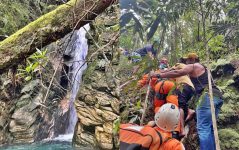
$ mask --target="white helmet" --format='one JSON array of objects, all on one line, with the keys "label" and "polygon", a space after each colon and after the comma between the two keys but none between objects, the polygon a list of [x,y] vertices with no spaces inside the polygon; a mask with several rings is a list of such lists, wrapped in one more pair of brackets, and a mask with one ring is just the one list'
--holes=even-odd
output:
[{"label": "white helmet", "polygon": [[177,127],[179,122],[180,114],[179,110],[177,106],[171,103],[167,103],[162,106],[161,107],[155,115],[155,122],[158,127],[165,131],[166,131],[170,132],[175,130]]}]

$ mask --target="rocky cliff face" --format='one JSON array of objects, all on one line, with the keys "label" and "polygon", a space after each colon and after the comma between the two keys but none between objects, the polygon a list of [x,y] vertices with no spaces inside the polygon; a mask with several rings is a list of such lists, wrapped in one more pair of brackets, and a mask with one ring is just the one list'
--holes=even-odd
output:
[{"label": "rocky cliff face", "polygon": [[[14,143],[30,143],[50,136],[53,122],[53,115],[58,114],[52,112],[58,112],[58,102],[62,91],[58,85],[61,69],[61,65],[56,72],[55,80],[47,97],[45,98],[47,87],[50,83],[49,75],[53,74],[56,64],[59,60],[57,52],[52,49],[52,53],[46,56],[51,59],[42,71],[41,75],[35,75],[31,81],[25,81],[17,75],[18,73],[16,68],[9,68],[9,72],[4,73],[0,75],[0,123],[0,145]],[[34,20],[41,15],[51,10],[55,7],[60,4],[60,2],[39,0],[41,1],[23,0],[17,0],[9,1],[3,0],[0,4],[0,40],[2,40],[28,23]],[[24,61],[22,65],[26,64]]]},{"label": "rocky cliff face", "polygon": [[[13,72],[6,73],[1,75],[0,90],[1,88],[0,97],[0,105],[1,109],[0,114],[0,122],[1,120],[0,129],[0,145],[4,144],[17,143],[31,143],[45,138],[50,137],[54,129],[53,126],[55,115],[60,116],[58,103],[61,99],[62,91],[58,84],[59,80],[60,70],[56,71],[55,82],[51,86],[49,93],[46,98],[47,88],[50,83],[49,75],[53,73],[54,69],[54,63],[48,62],[48,64],[45,71],[43,70],[41,77],[35,77],[30,81],[25,81],[21,78],[17,78]],[[51,58],[51,56],[48,57]]]},{"label": "rocky cliff face", "polygon": [[221,147],[221,149],[225,150],[228,149],[232,149],[234,150],[239,149],[239,125],[238,127],[239,119],[239,98],[238,94],[239,90],[238,84],[239,86],[239,65],[238,54],[227,56],[226,55],[225,59],[219,59],[217,62],[213,63],[213,67],[212,74],[214,78],[216,81],[216,83],[222,91],[223,93],[224,104],[223,104],[221,112],[219,116],[218,126],[219,130],[219,135]]},{"label": "rocky cliff face", "polygon": [[[89,49],[88,60],[93,55],[91,62],[88,63],[88,68],[83,77],[83,83],[80,87],[78,97],[75,102],[75,106],[77,111],[78,117],[78,123],[75,130],[74,137],[74,142],[76,146],[80,146],[82,144],[93,145],[99,147],[103,149],[116,149],[117,142],[114,138],[113,131],[113,127],[114,121],[119,118],[119,93],[118,89],[119,83],[119,78],[117,78],[118,72],[118,61],[119,54],[117,54],[117,50],[118,40],[114,38],[118,31],[113,29],[118,26],[119,13],[118,6],[113,6],[107,10],[107,12],[98,17],[92,25],[90,33],[94,37],[88,37],[91,42],[97,41],[101,45],[107,45],[101,50],[101,48],[96,46],[95,43],[90,45]],[[95,56],[94,53],[98,50],[101,52]],[[114,44],[108,44],[109,42]]]}]

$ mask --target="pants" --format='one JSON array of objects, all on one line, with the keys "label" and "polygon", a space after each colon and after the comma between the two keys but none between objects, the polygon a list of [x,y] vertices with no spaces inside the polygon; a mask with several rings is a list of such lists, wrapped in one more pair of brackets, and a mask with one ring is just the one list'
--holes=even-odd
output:
[{"label": "pants", "polygon": [[[215,143],[213,128],[211,112],[210,105],[210,101],[209,96],[207,93],[203,96],[201,96],[199,104],[197,107],[196,111],[197,117],[197,128],[199,136],[200,144],[200,150],[216,150]],[[215,113],[216,117],[217,117],[220,111],[221,106],[223,105],[223,101],[221,98],[217,97],[214,96],[214,101]]]},{"label": "pants", "polygon": [[184,120],[187,116],[188,112],[188,101],[191,100],[191,99],[195,93],[194,89],[190,86],[186,84],[183,84],[182,86],[182,90],[179,89],[177,90],[178,98],[179,107],[183,109],[184,113]]}]

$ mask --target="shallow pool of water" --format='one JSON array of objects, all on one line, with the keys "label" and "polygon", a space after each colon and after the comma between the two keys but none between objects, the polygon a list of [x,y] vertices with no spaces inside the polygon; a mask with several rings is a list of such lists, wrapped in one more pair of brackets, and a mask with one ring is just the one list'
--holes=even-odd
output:
[{"label": "shallow pool of water", "polygon": [[57,141],[50,141],[46,142],[36,143],[30,144],[18,145],[8,146],[0,147],[0,150],[96,150],[95,148],[91,147],[90,146],[86,147],[77,148],[73,147],[71,142]]}]

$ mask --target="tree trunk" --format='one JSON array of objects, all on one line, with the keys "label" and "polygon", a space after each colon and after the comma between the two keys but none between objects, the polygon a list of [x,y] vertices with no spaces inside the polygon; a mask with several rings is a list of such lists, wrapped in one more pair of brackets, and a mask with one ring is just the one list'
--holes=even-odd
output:
[{"label": "tree trunk", "polygon": [[166,28],[163,27],[163,30],[161,36],[159,48],[159,51],[162,52],[164,47],[164,43],[166,31]]},{"label": "tree trunk", "polygon": [[177,62],[177,56],[176,45],[177,47],[176,40],[176,36],[175,38],[176,34],[176,25],[172,25],[171,28],[171,63],[174,64]]},{"label": "tree trunk", "polygon": [[72,0],[67,3],[60,6],[56,9],[49,13],[39,18],[35,21],[29,24],[6,39],[0,43],[0,74],[9,67],[17,65],[21,61],[36,51],[36,48],[40,48],[49,44],[63,37],[67,34],[76,29],[78,29],[84,25],[90,22],[114,2],[119,2],[116,0]]},{"label": "tree trunk", "polygon": [[178,30],[177,23],[175,20],[174,29],[174,43],[175,53],[173,55],[174,59],[172,60],[174,60],[174,64],[177,63],[178,59],[179,50],[178,45],[178,36],[179,38],[178,34]]}]

